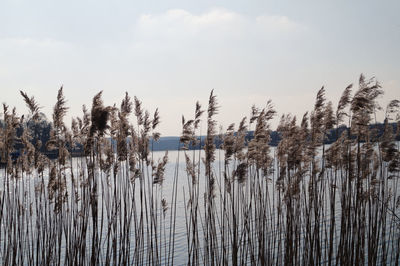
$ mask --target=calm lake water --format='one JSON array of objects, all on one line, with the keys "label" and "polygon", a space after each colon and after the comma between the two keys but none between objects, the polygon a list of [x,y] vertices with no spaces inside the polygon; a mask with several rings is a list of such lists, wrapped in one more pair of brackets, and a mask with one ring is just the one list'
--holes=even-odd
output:
[{"label": "calm lake water", "polygon": [[[187,222],[188,208],[188,182],[192,181],[187,177],[185,159],[183,151],[169,151],[168,154],[169,161],[165,168],[165,179],[162,186],[154,185],[154,192],[158,202],[163,198],[168,202],[168,208],[164,215],[162,209],[159,205],[155,215],[167,234],[170,232],[170,220],[171,208],[170,203],[173,202],[174,177],[178,178],[176,205],[176,217],[174,247],[174,264],[179,265],[187,265],[188,257]],[[216,177],[216,186],[218,192],[223,186],[223,164],[224,162],[223,151],[216,150],[216,160],[213,166],[213,171]],[[340,232],[340,197],[337,195],[336,200],[337,212],[335,232],[335,238],[339,238]],[[271,177],[268,187],[268,192],[272,197],[277,198],[275,185],[277,177],[276,171]],[[200,191],[204,193],[205,189],[206,179],[204,175],[204,164],[200,162],[200,170],[201,174],[199,180]],[[30,191],[27,191],[33,201],[34,187],[38,180],[26,179],[18,182],[25,182],[26,187],[30,187]],[[98,171],[97,176],[104,181],[99,183],[99,202],[103,201],[102,189],[107,185],[104,180],[106,176]],[[72,163],[76,171],[86,164],[81,164],[83,158],[73,158]],[[194,154],[197,159],[204,156],[204,151],[186,151],[191,158]],[[166,152],[154,152],[152,156],[155,161],[161,160]],[[392,193],[397,193],[399,185],[393,179],[390,183]],[[204,198],[200,192],[199,203],[200,209],[200,215],[204,214],[203,206],[204,202]],[[325,223],[325,227],[329,227],[330,219],[330,214],[328,213],[320,223]],[[397,231],[394,235],[400,237],[398,227],[387,224],[388,233],[391,229]],[[0,187],[2,193],[4,193],[4,169],[0,169],[0,174],[3,178]],[[161,235],[161,243],[167,245],[169,241],[168,236],[166,235]],[[132,227],[130,238],[132,243],[137,236]],[[139,202],[139,185],[135,189],[135,199]],[[380,240],[383,242],[391,243],[398,239],[389,238]],[[105,246],[101,256],[100,263],[105,263]],[[0,237],[1,246],[5,245],[4,233],[3,231]],[[200,224],[199,235],[200,244],[202,243],[203,235]],[[166,264],[168,263],[166,256],[162,256],[161,263]],[[87,251],[90,251],[91,240],[89,236],[87,246]],[[217,191],[215,200],[217,207],[220,200]],[[107,232],[105,231],[101,237],[101,241],[105,241]],[[67,187],[71,187],[71,181],[67,176]],[[45,181],[48,182],[48,170],[45,175]],[[1,231],[6,230],[6,227],[2,223]],[[284,242],[284,235],[282,235],[280,241]],[[88,231],[89,235],[92,229],[89,226]],[[398,252],[393,250],[389,248],[389,252]],[[396,214],[400,217],[400,213],[397,210]],[[110,180],[110,186],[114,181]],[[107,218],[103,221],[107,224]],[[16,186],[15,182],[11,185]],[[120,210],[123,211],[123,205]],[[224,217],[218,217],[220,220]],[[146,263],[146,257],[143,262]],[[144,245],[146,250],[146,242]],[[164,248],[160,248],[164,252]],[[144,254],[147,251],[143,250]]]}]

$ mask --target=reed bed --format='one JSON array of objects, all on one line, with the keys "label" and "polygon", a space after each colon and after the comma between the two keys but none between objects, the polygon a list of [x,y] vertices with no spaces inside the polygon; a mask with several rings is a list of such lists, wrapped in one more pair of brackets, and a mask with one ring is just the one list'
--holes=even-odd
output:
[{"label": "reed bed", "polygon": [[[126,94],[119,106],[104,106],[101,92],[94,96],[90,112],[84,105],[82,116],[72,119],[71,127],[65,126],[64,119],[68,109],[61,86],[53,112],[50,139],[45,143],[39,142],[30,126],[40,119],[40,107],[34,98],[21,91],[21,95],[30,110],[29,114],[19,117],[15,111],[3,103],[3,125],[0,129],[0,147],[5,166],[1,173],[0,198],[0,260],[2,264],[39,265],[141,265],[145,264],[172,265],[177,261],[176,226],[184,225],[186,233],[184,246],[185,256],[179,259],[189,265],[322,265],[370,265],[385,264],[398,265],[400,261],[400,207],[399,182],[400,160],[399,143],[394,139],[400,135],[400,101],[392,100],[385,109],[376,102],[383,91],[376,79],[367,79],[361,74],[357,90],[350,84],[344,91],[335,109],[326,99],[324,87],[318,91],[313,109],[299,120],[291,114],[282,115],[277,129],[281,138],[278,147],[270,147],[270,122],[277,114],[270,100],[261,108],[253,106],[249,117],[240,119],[237,128],[233,123],[224,131],[218,129],[217,115],[219,108],[216,95],[211,91],[206,111],[197,101],[194,114],[189,120],[182,117],[182,134],[177,145],[179,149],[172,176],[165,178],[168,153],[158,160],[154,159],[153,144],[161,137],[156,128],[160,122],[158,110],[152,115],[143,108],[141,101]],[[384,111],[383,133],[380,137],[369,125],[377,123],[376,114]],[[56,159],[50,159],[39,151],[42,145],[58,154]],[[82,145],[84,153],[81,157],[73,159],[70,151],[78,145]],[[22,143],[21,155],[16,159],[12,158],[16,142]],[[207,128],[206,135],[202,139],[200,125],[203,114]],[[336,141],[326,146],[325,141],[332,132],[336,133]],[[178,195],[184,195],[183,209],[178,208]],[[166,178],[172,189],[167,193],[164,188]],[[186,174],[181,174],[179,167],[182,161]],[[249,131],[253,132],[254,138],[248,139]],[[21,134],[16,134],[19,128],[23,129]],[[222,143],[218,150],[215,143]],[[392,123],[397,123],[396,132]]]}]

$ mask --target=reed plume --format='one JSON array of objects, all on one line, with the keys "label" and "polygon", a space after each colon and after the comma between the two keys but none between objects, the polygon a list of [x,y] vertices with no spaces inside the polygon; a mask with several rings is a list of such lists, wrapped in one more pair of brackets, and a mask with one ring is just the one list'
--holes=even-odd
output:
[{"label": "reed plume", "polygon": [[61,86],[57,94],[57,101],[53,109],[53,123],[54,127],[58,132],[58,130],[62,130],[65,126],[64,125],[63,119],[67,112],[68,108],[66,105],[66,101],[64,96],[63,93],[63,86]]},{"label": "reed plume", "polygon": [[40,107],[32,95],[32,97],[29,97],[25,92],[21,91],[20,91],[20,93],[24,99],[25,102],[29,109],[33,120],[36,121],[38,120],[39,116]]}]

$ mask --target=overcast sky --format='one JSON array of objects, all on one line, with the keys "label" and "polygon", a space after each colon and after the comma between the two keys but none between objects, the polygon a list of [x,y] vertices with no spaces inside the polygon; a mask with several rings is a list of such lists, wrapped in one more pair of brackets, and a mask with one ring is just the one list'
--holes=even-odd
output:
[{"label": "overcast sky", "polygon": [[131,1],[79,0],[60,1],[0,0],[0,101],[16,107],[19,114],[28,113],[18,90],[34,95],[50,119],[58,88],[62,85],[70,108],[68,116],[81,116],[81,105],[86,104],[90,109],[92,96],[103,89],[105,105],[120,104],[125,92],[142,100],[145,108],[152,112],[158,107],[162,118],[160,129],[163,136],[181,134],[181,115],[192,117],[197,99],[206,107],[209,92],[213,89],[218,98],[221,108],[217,118],[225,127],[232,122],[238,123],[242,117],[249,115],[251,105],[263,106],[271,98],[279,114],[290,113],[300,116],[313,107],[316,92],[324,84],[327,91],[327,97],[336,104],[341,93],[348,84],[357,82],[360,72],[369,77],[376,76],[386,93],[381,100],[382,105],[395,98],[400,99],[400,1],[238,1],[234,0],[218,1],[203,0],[199,1],[178,0],[158,1]]}]

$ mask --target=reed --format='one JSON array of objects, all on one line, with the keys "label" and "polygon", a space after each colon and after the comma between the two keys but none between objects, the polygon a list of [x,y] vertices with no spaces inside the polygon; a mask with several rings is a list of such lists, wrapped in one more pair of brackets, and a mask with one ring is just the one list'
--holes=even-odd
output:
[{"label": "reed", "polygon": [[[353,84],[346,87],[335,109],[334,104],[326,99],[324,86],[317,92],[314,107],[299,120],[291,114],[282,114],[277,130],[281,139],[277,147],[270,147],[271,120],[278,114],[270,100],[263,107],[251,107],[250,115],[218,132],[217,116],[219,108],[216,95],[211,91],[206,111],[196,102],[194,116],[188,120],[182,117],[182,132],[172,176],[166,176],[169,163],[168,152],[158,161],[154,158],[153,144],[161,138],[157,128],[161,120],[158,108],[151,116],[138,98],[125,94],[120,105],[104,106],[101,91],[93,97],[90,111],[83,105],[83,116],[73,118],[70,129],[65,125],[64,118],[68,110],[62,87],[58,90],[49,142],[40,143],[32,126],[41,120],[40,106],[35,99],[20,91],[30,113],[19,117],[16,111],[3,104],[3,120],[0,130],[0,145],[2,162],[0,196],[0,260],[2,264],[90,265],[175,264],[177,259],[177,226],[185,226],[186,238],[179,260],[191,265],[258,265],[385,264],[396,265],[400,263],[400,206],[399,183],[400,160],[399,143],[395,140],[400,134],[400,102],[394,99],[383,110],[377,101],[383,90],[375,79],[367,79],[361,74],[357,88],[353,93]],[[383,133],[380,137],[369,127],[376,122],[376,112],[384,112]],[[71,151],[78,146],[83,147],[84,155],[73,159]],[[57,159],[50,159],[41,152],[43,146],[56,154]],[[201,137],[201,119],[205,112],[206,135]],[[331,134],[336,134],[336,140],[327,146],[326,141]],[[12,158],[16,148],[21,152],[17,159]],[[165,182],[170,182],[171,191],[165,192]],[[184,201],[182,209],[178,195],[182,195]],[[393,130],[393,122],[397,122],[397,131]],[[179,169],[182,160],[185,173]]]}]

